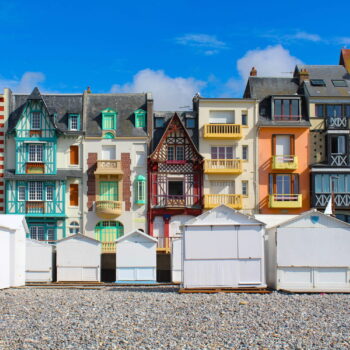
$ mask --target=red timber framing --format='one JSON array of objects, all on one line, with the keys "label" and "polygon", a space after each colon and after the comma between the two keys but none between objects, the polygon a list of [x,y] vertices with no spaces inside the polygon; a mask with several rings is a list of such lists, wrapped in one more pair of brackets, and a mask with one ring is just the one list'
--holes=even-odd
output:
[{"label": "red timber framing", "polygon": [[196,216],[202,214],[202,194],[203,160],[187,131],[176,112],[169,122],[163,135],[159,143],[152,154],[148,157],[148,191],[149,195],[148,206],[148,233],[153,236],[154,228],[154,221],[155,217],[159,216],[163,218],[164,225],[163,230],[165,238],[169,237],[169,229],[171,217],[175,215],[189,215]]}]

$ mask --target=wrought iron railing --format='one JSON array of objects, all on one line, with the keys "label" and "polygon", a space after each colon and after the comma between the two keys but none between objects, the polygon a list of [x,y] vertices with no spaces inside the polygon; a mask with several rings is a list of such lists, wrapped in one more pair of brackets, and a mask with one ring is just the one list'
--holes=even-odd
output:
[{"label": "wrought iron railing", "polygon": [[[349,208],[350,206],[350,194],[344,193],[335,193],[334,196],[334,201],[335,207],[342,208]],[[324,193],[316,194],[318,193],[314,194],[313,195],[313,206],[316,207],[326,207],[331,197],[331,193]]]},{"label": "wrought iron railing", "polygon": [[348,164],[348,155],[344,154],[331,154],[331,166],[347,166]]},{"label": "wrought iron railing", "polygon": [[328,129],[347,129],[349,125],[348,120],[348,118],[343,116],[342,117],[338,116],[336,117],[327,117],[326,121],[326,125]]}]

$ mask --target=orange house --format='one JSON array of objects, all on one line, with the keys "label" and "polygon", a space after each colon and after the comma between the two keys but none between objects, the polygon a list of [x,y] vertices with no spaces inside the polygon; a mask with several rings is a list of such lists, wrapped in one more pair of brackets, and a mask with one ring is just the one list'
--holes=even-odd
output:
[{"label": "orange house", "polygon": [[258,148],[259,194],[259,201],[258,208],[260,213],[265,214],[298,214],[310,209],[310,176],[308,164],[308,155],[309,127],[282,127],[260,126],[258,134],[259,139]]}]

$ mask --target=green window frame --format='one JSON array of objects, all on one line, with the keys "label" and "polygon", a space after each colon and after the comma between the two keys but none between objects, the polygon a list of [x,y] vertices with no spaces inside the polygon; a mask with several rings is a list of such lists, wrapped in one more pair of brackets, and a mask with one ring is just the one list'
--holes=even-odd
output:
[{"label": "green window frame", "polygon": [[117,128],[117,112],[112,109],[108,108],[106,108],[101,112],[102,114],[102,130],[116,130]]},{"label": "green window frame", "polygon": [[146,127],[146,113],[144,110],[140,109],[139,109],[134,112],[135,118],[135,127],[142,127],[142,128]]},{"label": "green window frame", "polygon": [[145,176],[141,175],[138,175],[136,179],[136,204],[145,204],[146,202],[146,180]]},{"label": "green window frame", "polygon": [[118,183],[114,181],[101,181],[99,185],[99,197],[101,201],[118,201],[119,196],[118,189]]},{"label": "green window frame", "polygon": [[80,115],[78,114],[70,114],[68,117],[68,127],[70,131],[79,131],[80,129]]},{"label": "green window frame", "polygon": [[100,241],[103,242],[113,242],[124,235],[124,228],[122,224],[118,221],[100,221],[95,227],[95,239]]}]

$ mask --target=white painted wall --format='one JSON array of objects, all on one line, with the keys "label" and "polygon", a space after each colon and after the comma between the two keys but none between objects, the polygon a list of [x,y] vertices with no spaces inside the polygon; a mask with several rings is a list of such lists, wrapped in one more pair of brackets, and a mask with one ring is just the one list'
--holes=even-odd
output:
[{"label": "white painted wall", "polygon": [[177,283],[181,283],[182,281],[182,238],[177,238],[172,240],[171,260],[172,278],[172,282]]},{"label": "white painted wall", "polygon": [[1,265],[0,272],[0,289],[5,288],[9,288],[10,286],[10,238],[11,232],[7,230],[1,228],[0,233],[0,267]]}]

